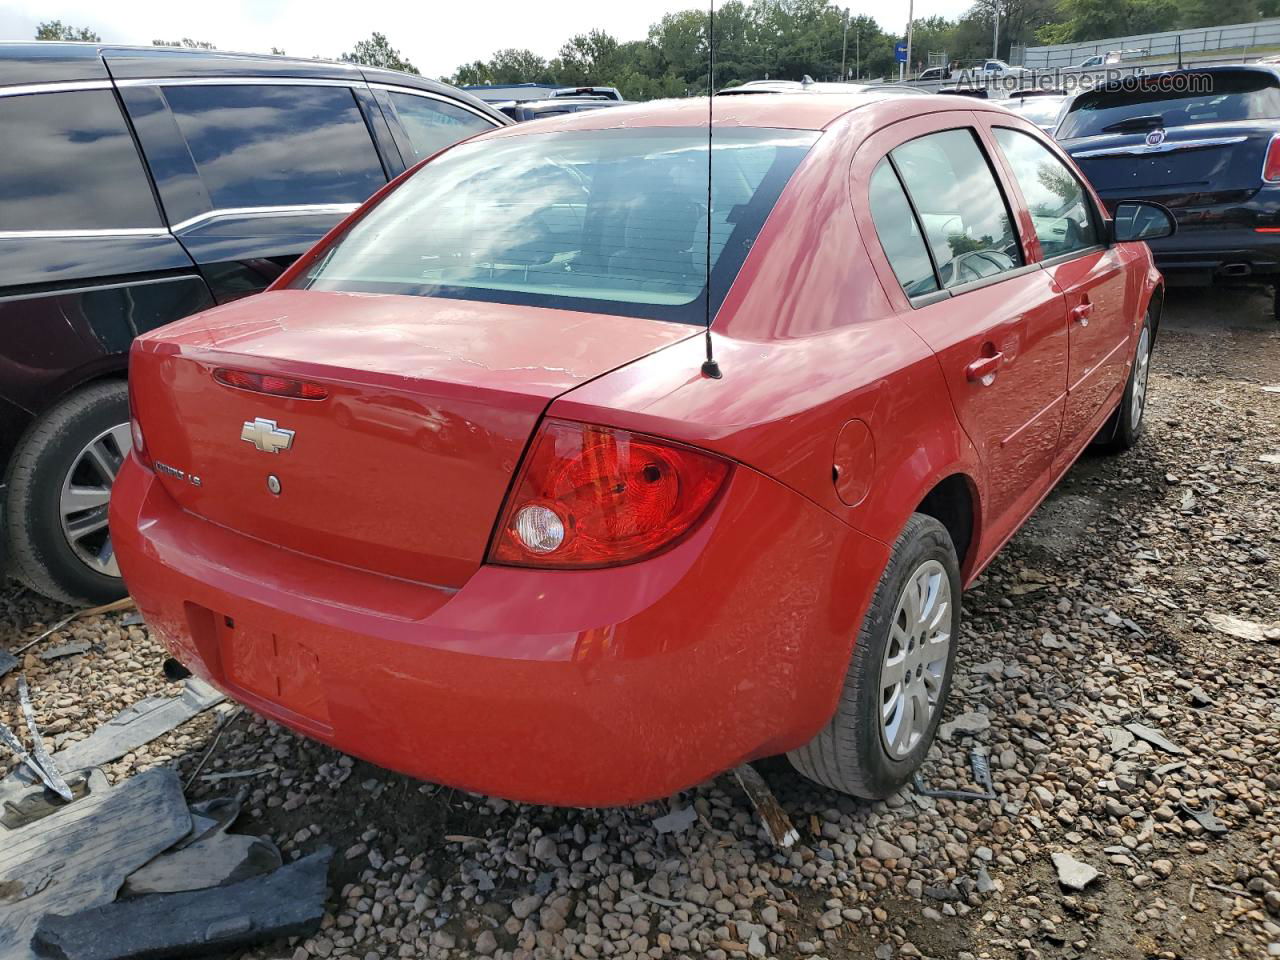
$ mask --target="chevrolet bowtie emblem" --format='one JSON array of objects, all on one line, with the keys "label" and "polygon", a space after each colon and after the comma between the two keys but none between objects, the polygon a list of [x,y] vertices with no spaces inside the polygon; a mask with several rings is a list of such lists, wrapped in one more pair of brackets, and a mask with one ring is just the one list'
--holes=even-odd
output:
[{"label": "chevrolet bowtie emblem", "polygon": [[275,420],[256,418],[245,422],[242,428],[241,439],[254,445],[259,451],[274,454],[290,449],[295,431],[279,428]]}]

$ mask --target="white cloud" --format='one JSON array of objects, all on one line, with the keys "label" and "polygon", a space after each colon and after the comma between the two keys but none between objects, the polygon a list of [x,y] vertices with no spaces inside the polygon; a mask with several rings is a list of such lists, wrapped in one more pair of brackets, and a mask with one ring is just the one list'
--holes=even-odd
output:
[{"label": "white cloud", "polygon": [[[335,58],[374,31],[385,33],[392,44],[427,76],[451,74],[460,63],[487,57],[502,47],[527,47],[549,59],[570,35],[600,28],[623,40],[641,39],[662,15],[697,5],[684,0],[641,0],[629,3],[594,0],[487,0],[479,4],[387,2],[368,4],[322,0],[228,0],[213,4],[177,3],[167,0],[3,0],[0,4],[0,40],[31,40],[38,22],[53,19],[93,29],[107,42],[149,45],[153,39],[175,40],[185,37],[212,42],[221,49],[267,52],[274,45],[293,55]],[[905,28],[908,0],[889,0],[873,3],[850,4],[853,14],[865,13],[875,17],[886,32]],[[916,0],[914,16],[957,15],[970,6],[970,0]]]}]

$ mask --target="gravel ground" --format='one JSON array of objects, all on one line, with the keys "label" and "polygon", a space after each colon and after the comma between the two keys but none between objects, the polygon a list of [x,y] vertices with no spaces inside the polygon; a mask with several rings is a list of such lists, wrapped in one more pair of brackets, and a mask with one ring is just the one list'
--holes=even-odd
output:
[{"label": "gravel ground", "polygon": [[[1259,458],[1280,453],[1280,390],[1280,331],[1259,293],[1174,292],[1157,345],[1147,435],[1135,452],[1116,458],[1086,456],[965,598],[965,624],[949,716],[963,728],[936,746],[923,772],[932,787],[973,788],[967,754],[977,745],[989,755],[998,799],[982,802],[927,799],[909,789],[881,804],[858,803],[806,783],[780,759],[758,764],[801,832],[792,851],[775,853],[732,777],[722,777],[663,802],[635,808],[583,811],[524,806],[407,779],[333,752],[226,704],[110,767],[113,779],[168,762],[187,776],[207,750],[219,720],[229,719],[192,791],[193,799],[242,790],[246,809],[238,830],[269,835],[292,857],[326,843],[336,847],[329,913],[315,938],[259,948],[244,957],[707,957],[1011,957],[1186,958],[1280,956],[1280,723],[1280,635],[1241,637],[1213,628],[1219,615],[1280,627],[1280,464]],[[173,689],[159,674],[163,653],[141,628],[112,615],[75,624],[47,646],[75,637],[95,642],[95,650],[49,664],[26,659],[40,720],[54,744],[79,737],[142,695]],[[0,648],[14,648],[67,611],[12,587],[0,596]],[[1055,853],[1066,853],[1099,873],[1082,891],[1060,886]],[[1214,837],[1180,809],[1213,803],[1229,832]],[[654,818],[693,806],[698,819],[683,832],[658,832]],[[0,698],[0,715],[14,720],[11,674]],[[1130,722],[1160,732],[1164,746],[1133,736]]]}]

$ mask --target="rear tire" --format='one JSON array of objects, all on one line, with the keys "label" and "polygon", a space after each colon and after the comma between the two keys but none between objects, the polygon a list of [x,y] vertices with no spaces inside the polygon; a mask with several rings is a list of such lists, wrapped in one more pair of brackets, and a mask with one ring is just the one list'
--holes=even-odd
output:
[{"label": "rear tire", "polygon": [[1144,318],[1128,380],[1118,408],[1100,433],[1109,439],[1099,441],[1097,445],[1106,452],[1120,452],[1132,448],[1140,439],[1145,421],[1145,411],[1148,392],[1148,382],[1153,341],[1152,323],[1149,312]]},{"label": "rear tire", "polygon": [[126,590],[115,563],[105,519],[111,482],[130,446],[127,384],[123,381],[104,381],[77,391],[34,423],[21,440],[8,468],[5,513],[10,572],[28,587],[52,599],[75,604],[100,604],[125,596]]},{"label": "rear tire", "polygon": [[[923,761],[931,745],[947,700],[959,634],[961,580],[955,548],[945,527],[933,517],[914,513],[895,543],[855,643],[839,701],[830,722],[807,745],[788,753],[788,759],[801,774],[823,785],[864,799],[884,799],[905,785]],[[945,636],[945,649],[938,645]]]}]

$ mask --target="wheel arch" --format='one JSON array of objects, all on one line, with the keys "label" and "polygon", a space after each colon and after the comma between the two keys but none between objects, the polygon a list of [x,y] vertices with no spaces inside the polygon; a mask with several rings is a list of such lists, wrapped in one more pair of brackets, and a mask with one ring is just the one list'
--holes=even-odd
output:
[{"label": "wheel arch", "polygon": [[967,582],[974,565],[980,515],[978,490],[974,479],[962,470],[948,473],[937,480],[919,502],[913,512],[928,515],[939,521],[947,530],[955,547],[963,578]]}]

